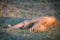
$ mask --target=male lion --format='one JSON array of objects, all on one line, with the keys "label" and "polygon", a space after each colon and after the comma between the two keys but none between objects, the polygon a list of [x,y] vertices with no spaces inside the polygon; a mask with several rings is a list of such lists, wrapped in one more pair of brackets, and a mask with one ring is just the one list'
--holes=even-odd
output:
[{"label": "male lion", "polygon": [[51,16],[42,16],[40,17],[39,17],[26,21],[19,23],[18,24],[13,26],[14,27],[8,28],[6,29],[9,30],[10,30],[18,28],[22,28],[29,27],[29,25],[35,24],[28,30],[32,31],[37,32],[43,31],[41,32],[48,31],[49,28],[53,25],[55,25],[60,24],[60,22],[57,21],[55,17]]}]

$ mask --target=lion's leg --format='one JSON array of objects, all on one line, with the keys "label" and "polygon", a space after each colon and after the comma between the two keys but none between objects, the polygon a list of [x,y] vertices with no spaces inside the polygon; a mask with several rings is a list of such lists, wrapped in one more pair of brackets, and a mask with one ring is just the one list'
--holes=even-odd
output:
[{"label": "lion's leg", "polygon": [[7,28],[7,30],[11,30],[19,28],[26,27],[30,25],[31,24],[36,22],[36,20],[28,20],[28,21],[20,23],[19,23],[15,25],[10,28]]},{"label": "lion's leg", "polygon": [[22,22],[24,23],[24,27],[22,28],[30,27],[31,25],[36,23],[38,21],[36,20],[29,20]]},{"label": "lion's leg", "polygon": [[19,23],[11,27],[6,29],[7,30],[12,30],[23,27],[25,25],[23,23]]}]

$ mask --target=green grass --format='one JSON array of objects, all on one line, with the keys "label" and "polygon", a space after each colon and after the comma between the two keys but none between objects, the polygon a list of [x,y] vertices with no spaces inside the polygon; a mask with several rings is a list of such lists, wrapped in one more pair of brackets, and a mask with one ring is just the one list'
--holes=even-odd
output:
[{"label": "green grass", "polygon": [[[19,0],[17,1],[17,0],[12,0],[11,2],[10,0],[3,0],[2,7],[1,7],[2,13],[0,13],[0,14],[2,14],[2,15],[0,15],[1,17],[2,15],[6,15],[3,18],[0,18],[0,27],[2,27],[2,28],[6,28],[8,24],[14,25],[25,20],[25,19],[30,19],[34,17],[37,17],[37,16],[46,16],[46,15],[49,15],[50,16],[50,15],[53,15],[54,16],[57,17],[57,19],[60,19],[58,18],[58,9],[55,9],[55,10],[57,10],[55,15],[55,11],[54,11],[54,8],[53,8],[54,6],[53,5],[54,3],[56,3],[55,1],[54,3],[49,0],[35,0],[35,1],[32,1],[32,0],[25,0],[25,1]],[[3,31],[0,29],[0,40],[60,40],[60,26],[54,26],[54,28],[50,28],[49,31],[46,32],[39,32],[39,33],[29,32],[28,29],[24,29],[23,31],[22,29],[15,29],[16,30],[8,31],[6,32],[6,31]],[[12,16],[11,15],[9,16],[9,14],[14,14],[14,17]],[[8,9],[6,9],[6,5]],[[7,10],[9,10],[9,12]],[[16,12],[19,11],[19,12]],[[49,2],[48,2],[49,1]],[[60,3],[60,2],[59,2]],[[53,3],[53,4],[52,3]],[[52,4],[52,5],[51,5]],[[57,7],[58,8],[58,7]]]},{"label": "green grass", "polygon": [[[28,29],[24,29],[23,31],[22,29],[16,29],[11,31],[7,31],[8,32],[4,31],[4,32],[0,32],[0,40],[59,40],[60,39],[60,27],[59,26],[50,29],[49,31],[46,32],[39,32],[39,33],[29,32]],[[16,18],[1,18],[1,20],[0,21],[3,23],[1,24],[2,26],[1,27],[4,27],[4,25],[7,26],[6,24],[11,24],[14,25],[22,21],[23,19],[19,19],[19,18],[16,19]],[[5,22],[2,22],[5,21]],[[8,20],[7,19],[8,19]],[[2,24],[3,24],[3,25]]]}]

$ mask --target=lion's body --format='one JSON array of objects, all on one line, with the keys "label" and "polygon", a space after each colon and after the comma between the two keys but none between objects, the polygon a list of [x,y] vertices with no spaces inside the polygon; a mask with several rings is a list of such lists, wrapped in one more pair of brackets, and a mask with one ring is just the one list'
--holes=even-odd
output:
[{"label": "lion's body", "polygon": [[9,30],[18,28],[25,27],[29,27],[29,24],[30,26],[33,22],[34,25],[28,30],[36,32],[44,31],[48,31],[48,29],[52,26],[50,25],[55,25],[59,23],[60,25],[60,22],[57,21],[55,17],[51,16],[44,16],[40,17],[35,18],[37,19],[32,19],[25,22],[19,23],[18,24],[13,26],[13,27],[7,29]]}]

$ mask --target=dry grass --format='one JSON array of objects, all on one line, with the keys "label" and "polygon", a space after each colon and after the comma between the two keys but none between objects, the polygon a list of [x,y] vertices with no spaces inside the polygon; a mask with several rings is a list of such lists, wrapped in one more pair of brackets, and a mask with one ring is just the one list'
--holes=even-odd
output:
[{"label": "dry grass", "polygon": [[[15,0],[15,1],[14,0],[11,2],[10,0],[8,1],[7,0],[4,0],[3,4],[2,2],[0,2],[0,26],[6,28],[8,24],[11,24],[14,25],[16,24],[23,21],[23,20],[25,20],[25,19],[30,19],[34,17],[38,17],[38,16],[53,15],[54,16],[55,14],[54,15],[55,12],[53,8],[53,4],[51,2],[47,2],[47,1],[36,2],[36,1],[34,2],[27,0],[25,2],[20,2],[19,0],[17,1]],[[2,31],[0,32],[0,40],[60,40],[60,26],[56,26],[56,27],[52,28],[49,31],[46,32],[33,33],[33,32],[30,33],[30,32],[27,31],[27,29],[24,30],[18,29],[12,31],[8,31],[8,32],[4,31],[3,32]],[[0,30],[1,30],[1,29]]]}]

